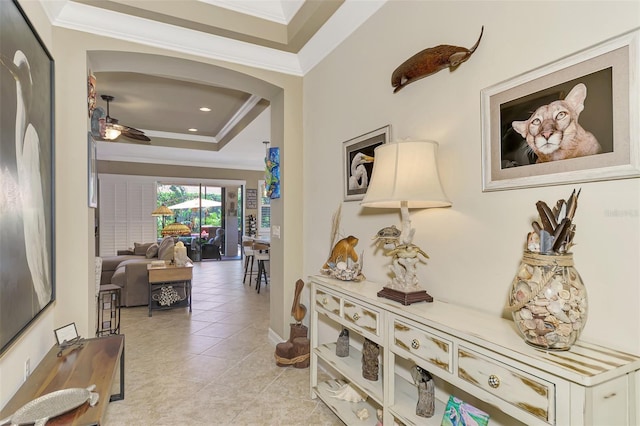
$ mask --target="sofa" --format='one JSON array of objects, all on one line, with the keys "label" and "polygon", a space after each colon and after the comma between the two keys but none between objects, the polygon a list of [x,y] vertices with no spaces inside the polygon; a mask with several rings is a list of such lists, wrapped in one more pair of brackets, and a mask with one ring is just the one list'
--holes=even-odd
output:
[{"label": "sofa", "polygon": [[162,239],[161,243],[134,243],[133,249],[119,250],[115,256],[102,257],[102,268],[100,285],[113,284],[121,287],[121,305],[126,307],[148,305],[148,278],[147,265],[155,260],[173,260],[174,238],[169,236]]}]

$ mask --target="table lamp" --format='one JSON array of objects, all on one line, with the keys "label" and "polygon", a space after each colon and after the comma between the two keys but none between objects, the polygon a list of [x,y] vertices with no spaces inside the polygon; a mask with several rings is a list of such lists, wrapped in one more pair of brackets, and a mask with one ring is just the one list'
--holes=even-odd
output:
[{"label": "table lamp", "polygon": [[419,141],[400,141],[378,146],[374,151],[374,164],[371,181],[361,205],[365,207],[380,208],[400,208],[402,224],[400,236],[383,235],[385,254],[393,257],[392,263],[389,267],[393,275],[391,283],[387,284],[377,295],[397,301],[405,305],[422,301],[430,302],[434,300],[419,284],[415,267],[422,257],[428,257],[420,248],[412,243],[415,230],[411,228],[409,208],[431,208],[452,206],[441,186],[436,160],[438,143],[434,141],[421,140]]},{"label": "table lamp", "polygon": [[170,236],[191,235],[191,230],[188,226],[178,222],[175,222],[170,224],[163,228],[161,232],[163,236],[172,235]]}]

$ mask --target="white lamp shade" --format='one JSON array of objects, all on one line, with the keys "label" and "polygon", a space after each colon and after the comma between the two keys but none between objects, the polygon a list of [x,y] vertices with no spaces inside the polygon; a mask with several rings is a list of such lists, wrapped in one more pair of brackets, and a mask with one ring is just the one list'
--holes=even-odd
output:
[{"label": "white lamp shade", "polygon": [[403,201],[407,203],[409,208],[421,208],[450,207],[451,203],[442,189],[437,166],[437,153],[438,143],[434,141],[422,140],[420,141],[401,141],[378,146],[374,151],[374,164],[371,181],[361,205],[365,207],[390,208],[400,208]]}]

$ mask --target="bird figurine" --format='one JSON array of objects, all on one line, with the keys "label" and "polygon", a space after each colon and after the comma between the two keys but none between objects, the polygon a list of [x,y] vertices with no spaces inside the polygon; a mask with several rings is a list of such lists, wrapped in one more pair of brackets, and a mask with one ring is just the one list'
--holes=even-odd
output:
[{"label": "bird figurine", "polygon": [[326,269],[332,266],[334,266],[339,262],[344,262],[346,263],[349,258],[354,262],[358,262],[358,255],[355,250],[355,247],[359,241],[357,237],[351,236],[347,237],[342,239],[337,242],[332,250],[330,257],[324,265],[322,269]]},{"label": "bird figurine", "polygon": [[291,311],[291,314],[297,324],[300,324],[304,318],[306,314],[307,310],[306,306],[300,303],[301,292],[304,286],[304,282],[301,278],[296,282],[293,303]]}]

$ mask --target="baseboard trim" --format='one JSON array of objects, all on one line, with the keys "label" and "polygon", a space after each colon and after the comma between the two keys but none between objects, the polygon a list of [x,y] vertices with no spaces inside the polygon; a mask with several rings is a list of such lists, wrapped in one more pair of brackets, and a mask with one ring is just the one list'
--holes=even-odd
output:
[{"label": "baseboard trim", "polygon": [[278,334],[270,328],[269,329],[268,334],[268,338],[269,340],[274,346],[282,342],[287,340],[288,339],[284,339]]}]

